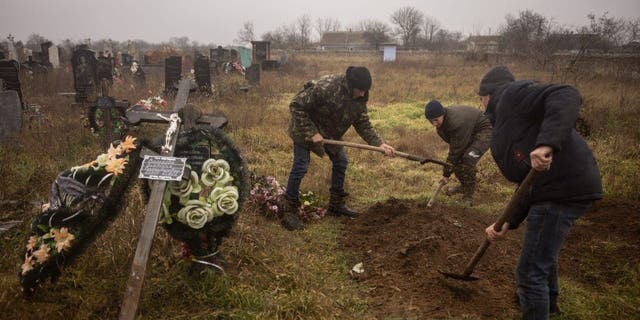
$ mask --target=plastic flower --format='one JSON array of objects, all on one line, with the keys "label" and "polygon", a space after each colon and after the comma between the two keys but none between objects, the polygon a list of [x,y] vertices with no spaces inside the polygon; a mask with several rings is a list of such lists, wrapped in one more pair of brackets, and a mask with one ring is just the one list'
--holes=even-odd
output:
[{"label": "plastic flower", "polygon": [[50,257],[49,253],[50,249],[46,244],[42,244],[38,250],[33,253],[33,256],[36,257],[36,262],[41,263],[46,262],[49,258]]},{"label": "plastic flower", "polygon": [[54,239],[56,243],[56,248],[58,253],[59,253],[63,250],[68,250],[71,246],[71,242],[76,238],[73,234],[68,232],[68,228],[64,227],[59,230],[60,231],[53,229]]},{"label": "plastic flower", "polygon": [[215,185],[218,186],[223,186],[234,180],[229,173],[230,167],[227,161],[220,159],[209,159],[203,164],[202,169],[202,175],[201,180],[204,185],[210,187]]},{"label": "plastic flower", "polygon": [[38,237],[34,236],[31,236],[28,241],[27,247],[26,245],[27,250],[32,251],[35,247],[37,243]]},{"label": "plastic flower", "polygon": [[185,204],[189,200],[192,193],[199,193],[201,190],[197,173],[195,171],[191,171],[189,180],[172,181],[169,185],[168,192],[179,197],[182,204]]},{"label": "plastic flower", "polygon": [[23,263],[21,267],[22,271],[22,275],[26,274],[29,271],[33,269],[33,257],[31,256],[25,256],[25,260],[24,265]]},{"label": "plastic flower", "polygon": [[128,135],[124,138],[126,139],[119,145],[125,152],[129,152],[134,149],[136,148],[135,142],[136,140],[136,138]]},{"label": "plastic flower", "polygon": [[208,201],[212,204],[214,213],[217,217],[223,214],[234,214],[238,210],[239,206],[237,201],[239,197],[238,191],[235,186],[228,186],[224,187],[217,187],[213,190],[209,196]]},{"label": "plastic flower", "polygon": [[207,222],[213,220],[213,214],[211,210],[211,206],[208,204],[199,200],[189,200],[183,208],[177,213],[176,218],[179,221],[186,224],[190,227],[194,229],[199,229],[203,227]]},{"label": "plastic flower", "polygon": [[106,165],[105,170],[108,172],[112,173],[117,176],[117,175],[122,174],[125,167],[127,163],[126,159],[122,158],[115,158],[117,159],[112,159],[106,162]]},{"label": "plastic flower", "polygon": [[122,154],[122,150],[120,146],[116,147],[113,146],[113,144],[110,144],[110,146],[107,152],[107,155],[108,159],[113,159]]}]

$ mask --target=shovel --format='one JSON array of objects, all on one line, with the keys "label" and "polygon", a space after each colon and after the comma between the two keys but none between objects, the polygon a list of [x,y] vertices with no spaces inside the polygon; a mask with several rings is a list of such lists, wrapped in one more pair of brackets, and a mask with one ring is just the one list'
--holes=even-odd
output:
[{"label": "shovel", "polygon": [[[510,215],[516,208],[518,204],[524,197],[532,185],[538,173],[536,170],[531,169],[525,178],[511,198],[507,206],[494,225],[494,229],[497,233],[501,230],[502,226],[508,219]],[[466,266],[462,274],[461,274],[438,271],[446,277],[452,278],[457,280],[468,281],[478,280],[479,278],[471,276],[472,273],[475,267],[484,254],[491,243],[486,237],[481,246],[478,248],[473,257]]]},{"label": "shovel", "polygon": [[[342,141],[327,139],[323,139],[324,144],[344,146],[375,151],[378,151],[383,153],[385,152],[384,148],[367,145],[350,142]],[[454,166],[446,162],[433,159],[425,158],[414,155],[409,154],[402,152],[396,151],[393,153],[397,156],[411,160],[423,163],[429,162],[432,163],[447,167],[451,167]]]},{"label": "shovel", "polygon": [[438,185],[438,186],[427,204],[427,208],[431,208],[435,199],[443,187],[446,183],[444,181],[440,181]]}]

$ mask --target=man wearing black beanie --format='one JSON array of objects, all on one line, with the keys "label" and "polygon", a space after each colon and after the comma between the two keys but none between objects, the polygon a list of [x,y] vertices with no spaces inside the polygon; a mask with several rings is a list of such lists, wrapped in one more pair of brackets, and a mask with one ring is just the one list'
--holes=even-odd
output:
[{"label": "man wearing black beanie", "polygon": [[358,213],[348,208],[345,204],[346,193],[344,189],[345,176],[348,163],[343,147],[332,145],[323,146],[323,138],[339,140],[352,125],[358,134],[370,145],[384,148],[386,156],[394,156],[394,148],[384,143],[370,123],[366,106],[372,82],[370,71],[366,67],[352,66],[343,74],[325,76],[317,80],[307,82],[302,90],[295,96],[290,104],[291,119],[288,132],[293,141],[293,162],[286,189],[282,220],[283,226],[289,230],[299,230],[305,228],[297,212],[300,206],[299,187],[309,167],[311,151],[322,157],[326,151],[332,163],[332,172],[328,213],[337,216],[357,217]]},{"label": "man wearing black beanie", "polygon": [[543,84],[527,80],[517,81],[506,67],[500,66],[489,71],[481,81],[478,92],[494,127],[491,142],[492,155],[503,175],[512,182],[521,183],[530,170],[539,171],[533,185],[527,192],[527,196],[510,215],[507,222],[496,232],[493,224],[486,229],[487,238],[491,241],[502,239],[508,230],[516,228],[527,218],[521,254],[516,270],[517,294],[524,319],[548,319],[550,313],[558,313],[558,253],[568,232],[577,219],[582,216],[594,201],[602,197],[601,179],[597,163],[589,147],[575,129],[576,122],[582,101],[580,93],[569,85]]},{"label": "man wearing black beanie", "polygon": [[425,116],[429,122],[435,126],[438,134],[449,146],[447,161],[455,167],[444,167],[440,183],[447,184],[452,173],[454,173],[460,182],[460,186],[450,187],[446,190],[446,194],[450,196],[454,194],[462,193],[462,205],[473,206],[473,197],[476,187],[476,164],[489,147],[492,128],[490,122],[479,109],[468,106],[452,106],[445,108],[436,100],[432,100],[425,107]]}]

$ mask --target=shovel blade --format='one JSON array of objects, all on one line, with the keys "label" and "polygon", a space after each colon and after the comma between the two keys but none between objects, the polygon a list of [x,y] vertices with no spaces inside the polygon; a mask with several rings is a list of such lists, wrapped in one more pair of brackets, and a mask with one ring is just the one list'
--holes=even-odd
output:
[{"label": "shovel blade", "polygon": [[474,281],[479,280],[479,278],[469,275],[465,276],[465,275],[447,272],[441,271],[439,270],[440,273],[446,277],[458,280],[465,281]]}]

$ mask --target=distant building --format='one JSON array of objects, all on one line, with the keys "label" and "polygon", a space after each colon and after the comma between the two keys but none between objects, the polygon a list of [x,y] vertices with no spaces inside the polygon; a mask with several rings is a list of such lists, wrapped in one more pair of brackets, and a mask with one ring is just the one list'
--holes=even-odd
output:
[{"label": "distant building", "polygon": [[559,34],[550,34],[547,40],[547,44],[553,47],[553,51],[561,53],[576,53],[580,51],[602,51],[606,49],[606,46],[604,42],[597,34],[585,33],[561,33]]},{"label": "distant building", "polygon": [[477,36],[471,36],[467,39],[466,52],[485,53],[495,53],[499,52],[499,44],[500,36],[494,36],[481,35]]},{"label": "distant building", "polygon": [[341,31],[339,32],[325,32],[322,37],[320,43],[320,49],[325,50],[361,50],[376,49],[373,45],[366,41],[364,36],[364,32],[358,31]]}]

